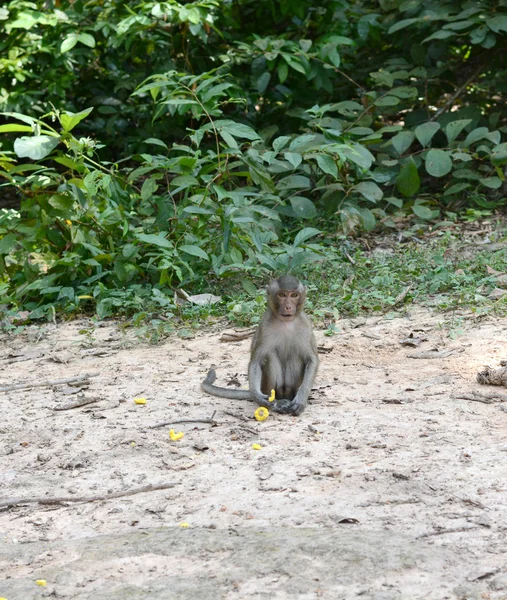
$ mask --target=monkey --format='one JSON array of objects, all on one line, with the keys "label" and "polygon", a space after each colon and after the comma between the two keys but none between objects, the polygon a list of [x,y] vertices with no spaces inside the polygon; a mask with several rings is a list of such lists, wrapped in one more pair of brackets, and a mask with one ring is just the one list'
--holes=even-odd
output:
[{"label": "monkey", "polygon": [[[271,408],[276,412],[295,415],[299,415],[304,411],[319,365],[316,342],[310,321],[303,310],[306,297],[306,288],[295,276],[285,275],[273,281],[267,287],[267,307],[252,340],[250,359],[248,370],[249,390],[234,390],[215,386],[216,372],[211,368],[201,386],[206,393],[225,398],[251,400],[264,407]],[[272,389],[275,389],[275,403],[269,403],[268,398]]]}]

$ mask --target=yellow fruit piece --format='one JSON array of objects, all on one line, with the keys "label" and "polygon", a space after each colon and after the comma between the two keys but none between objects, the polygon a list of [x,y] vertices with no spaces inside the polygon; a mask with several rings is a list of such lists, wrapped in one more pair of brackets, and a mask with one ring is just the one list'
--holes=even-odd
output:
[{"label": "yellow fruit piece", "polygon": [[184,437],[184,433],[182,432],[175,433],[173,429],[170,429],[169,436],[170,434],[170,439],[173,441],[177,441],[183,438]]},{"label": "yellow fruit piece", "polygon": [[70,225],[68,226],[72,225],[72,221],[68,219],[65,220],[65,221],[67,225]]},{"label": "yellow fruit piece", "polygon": [[37,579],[35,583],[39,586],[46,586],[47,584],[46,580],[42,579],[39,579],[38,581]]},{"label": "yellow fruit piece", "polygon": [[188,528],[190,527],[189,523],[185,522],[181,522],[183,523],[180,523],[180,527],[184,528]]},{"label": "yellow fruit piece", "polygon": [[254,416],[257,421],[263,421],[267,419],[269,415],[269,411],[267,408],[263,407],[258,407],[254,413]]},{"label": "yellow fruit piece", "polygon": [[136,447],[137,446],[136,442],[132,441],[131,444],[132,447]]},{"label": "yellow fruit piece", "polygon": [[275,391],[273,388],[271,391],[271,394],[269,398],[268,399],[269,402],[273,402],[275,399]]},{"label": "yellow fruit piece", "polygon": [[135,404],[140,405],[145,405],[147,402],[146,398],[135,398],[134,401]]},{"label": "yellow fruit piece", "polygon": [[254,443],[252,446],[253,449],[256,450],[261,450],[262,448],[262,446],[260,444]]}]

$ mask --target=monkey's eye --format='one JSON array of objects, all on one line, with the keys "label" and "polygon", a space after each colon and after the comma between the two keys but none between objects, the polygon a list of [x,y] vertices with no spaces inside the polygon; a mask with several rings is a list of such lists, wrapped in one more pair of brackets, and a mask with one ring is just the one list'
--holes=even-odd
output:
[{"label": "monkey's eye", "polygon": [[286,293],[284,292],[279,292],[278,295],[278,297],[283,298],[287,297],[286,296]]},{"label": "monkey's eye", "polygon": [[294,298],[298,298],[299,296],[300,295],[296,292],[295,292],[291,294],[291,297]]}]

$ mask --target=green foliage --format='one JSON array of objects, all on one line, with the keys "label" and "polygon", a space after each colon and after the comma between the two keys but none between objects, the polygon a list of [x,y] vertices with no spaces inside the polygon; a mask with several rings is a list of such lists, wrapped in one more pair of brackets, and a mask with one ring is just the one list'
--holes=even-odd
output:
[{"label": "green foliage", "polygon": [[31,309],[33,317],[53,314],[54,306],[70,314],[92,310],[102,317],[121,311],[138,314],[145,307],[174,315],[173,289],[177,287],[205,289],[217,279],[260,278],[269,272],[296,271],[331,260],[335,254],[336,232],[350,235],[380,227],[394,228],[407,217],[430,221],[448,210],[474,219],[474,211],[491,211],[505,202],[506,128],[504,110],[507,79],[501,60],[507,37],[507,7],[474,2],[344,2],[340,0],[283,2],[223,1],[117,3],[112,0],[26,2],[11,0],[0,12],[0,185],[21,197],[20,209],[0,213],[0,294],[6,303]]}]

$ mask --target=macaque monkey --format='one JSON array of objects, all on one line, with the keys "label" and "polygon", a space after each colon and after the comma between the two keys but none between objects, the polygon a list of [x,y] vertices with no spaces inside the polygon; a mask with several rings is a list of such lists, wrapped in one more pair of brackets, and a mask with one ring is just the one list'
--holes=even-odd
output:
[{"label": "macaque monkey", "polygon": [[[310,321],[303,311],[306,295],[306,288],[293,276],[287,275],[278,278],[267,286],[267,308],[253,337],[248,371],[249,383],[249,390],[238,390],[223,388],[213,385],[216,378],[215,370],[211,369],[202,384],[202,389],[209,394],[232,399],[247,399],[280,413],[299,415],[304,411],[317,371],[319,363],[316,344]],[[275,402],[270,403],[268,399],[273,388],[275,392]]]}]

